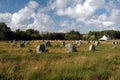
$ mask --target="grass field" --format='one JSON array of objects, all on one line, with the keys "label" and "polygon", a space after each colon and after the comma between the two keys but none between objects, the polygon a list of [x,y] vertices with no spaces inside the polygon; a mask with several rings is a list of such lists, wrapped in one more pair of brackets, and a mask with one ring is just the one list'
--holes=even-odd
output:
[{"label": "grass field", "polygon": [[[61,47],[61,41],[51,41],[52,46],[51,47],[47,47],[48,52],[46,52],[43,54],[37,54],[36,52],[36,48],[38,44],[45,43],[41,41],[36,41],[32,42],[31,40],[30,44],[26,44],[24,48],[22,48],[18,47],[19,41],[15,44],[14,44],[11,42],[6,42],[2,41],[1,43],[0,41],[0,80],[120,80],[120,44],[118,45],[114,45],[113,46],[112,41],[101,42],[101,44],[97,46],[95,51],[88,51],[90,43],[88,45],[88,43],[84,41],[82,45],[78,46],[76,46],[77,48],[77,52],[65,53],[65,49],[62,45]],[[72,41],[66,41],[66,43],[70,43],[74,44],[76,42]],[[59,46],[57,47],[54,46],[57,42]]]}]

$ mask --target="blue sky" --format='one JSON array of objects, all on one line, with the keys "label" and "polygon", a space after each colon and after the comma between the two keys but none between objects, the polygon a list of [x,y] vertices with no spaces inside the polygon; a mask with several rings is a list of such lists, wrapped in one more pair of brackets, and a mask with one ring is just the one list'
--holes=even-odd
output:
[{"label": "blue sky", "polygon": [[90,31],[112,30],[120,30],[120,0],[0,0],[0,22],[4,22],[13,30],[19,29],[24,30],[31,28],[37,30],[41,32],[67,32],[71,30],[75,30],[80,32],[81,33],[86,33]]}]

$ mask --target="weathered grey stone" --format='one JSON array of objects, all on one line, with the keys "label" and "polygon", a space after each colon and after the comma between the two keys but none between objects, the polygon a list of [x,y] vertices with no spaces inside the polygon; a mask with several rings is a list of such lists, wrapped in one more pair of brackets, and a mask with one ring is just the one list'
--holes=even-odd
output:
[{"label": "weathered grey stone", "polygon": [[51,44],[48,40],[46,43],[46,46],[51,46]]},{"label": "weathered grey stone", "polygon": [[66,44],[65,47],[65,52],[69,53],[70,52],[76,52],[76,47],[74,45],[70,44]]},{"label": "weathered grey stone", "polygon": [[26,41],[25,44],[30,44],[30,42],[28,41]]},{"label": "weathered grey stone", "polygon": [[78,45],[81,45],[82,44],[82,40],[78,40],[80,41],[76,41],[77,46]]},{"label": "weathered grey stone", "polygon": [[20,41],[20,43],[19,47],[25,47],[25,42],[24,41]]},{"label": "weathered grey stone", "polygon": [[112,44],[119,44],[119,41],[113,41]]},{"label": "weathered grey stone", "polygon": [[120,40],[119,39],[118,44],[120,44]]},{"label": "weathered grey stone", "polygon": [[101,43],[99,41],[95,41],[95,46],[99,45]]},{"label": "weathered grey stone", "polygon": [[95,50],[95,45],[91,44],[89,47],[89,51]]},{"label": "weathered grey stone", "polygon": [[113,41],[112,44],[115,44],[115,41]]},{"label": "weathered grey stone", "polygon": [[56,42],[55,47],[58,47],[58,44]]},{"label": "weathered grey stone", "polygon": [[119,44],[118,40],[117,42],[116,40],[115,44]]},{"label": "weathered grey stone", "polygon": [[45,45],[43,44],[39,45],[38,45],[36,49],[37,54],[38,53],[42,53],[46,51]]},{"label": "weathered grey stone", "polygon": [[12,42],[14,46],[16,43],[16,41],[14,40]]},{"label": "weathered grey stone", "polygon": [[76,41],[75,40],[75,44],[78,44],[80,42]]},{"label": "weathered grey stone", "polygon": [[20,47],[25,47],[24,43],[20,43]]},{"label": "weathered grey stone", "polygon": [[61,43],[63,47],[64,45],[65,47],[65,42],[64,41]]}]

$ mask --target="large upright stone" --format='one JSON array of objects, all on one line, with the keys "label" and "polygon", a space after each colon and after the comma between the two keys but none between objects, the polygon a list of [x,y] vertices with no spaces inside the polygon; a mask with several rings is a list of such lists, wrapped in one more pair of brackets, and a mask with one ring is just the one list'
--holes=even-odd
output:
[{"label": "large upright stone", "polygon": [[50,41],[47,41],[46,44],[46,46],[51,46],[51,45]]},{"label": "large upright stone", "polygon": [[95,45],[91,44],[89,47],[89,51],[95,50]]},{"label": "large upright stone", "polygon": [[65,42],[64,41],[61,43],[63,47],[64,45],[65,47]]},{"label": "large upright stone", "polygon": [[69,53],[70,52],[76,52],[76,47],[74,45],[70,44],[66,44],[65,47],[65,52]]},{"label": "large upright stone", "polygon": [[38,45],[36,49],[37,54],[38,53],[42,53],[46,51],[45,45],[43,44],[39,45]]}]

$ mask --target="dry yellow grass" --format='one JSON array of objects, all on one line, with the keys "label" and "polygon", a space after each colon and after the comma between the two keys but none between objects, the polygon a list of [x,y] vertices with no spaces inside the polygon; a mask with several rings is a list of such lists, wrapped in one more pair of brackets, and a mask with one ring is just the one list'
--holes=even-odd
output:
[{"label": "dry yellow grass", "polygon": [[[14,45],[10,42],[0,42],[0,74],[3,74],[3,69],[4,70],[8,68],[9,69],[7,73],[6,71],[4,74],[7,74],[7,77],[10,73],[11,76],[8,77],[10,77],[14,79],[13,75],[15,75],[14,68],[18,67],[18,70],[16,70],[16,73],[22,77],[23,77],[22,80],[29,80],[27,79],[31,76],[29,75],[34,75],[33,79],[31,80],[34,80],[38,78],[44,78],[45,75],[50,78],[50,75],[52,80],[52,76],[56,78],[53,79],[59,79],[54,75],[58,76],[61,75],[61,79],[68,76],[72,79],[73,77],[73,80],[76,79],[81,76],[80,80],[88,80],[91,78],[93,80],[97,78],[98,79],[100,75],[106,79],[107,80],[111,80],[120,79],[118,75],[120,74],[120,65],[119,60],[120,56],[120,45],[112,45],[112,41],[107,41],[103,42],[102,41],[100,45],[96,46],[96,51],[89,51],[88,48],[90,44],[90,42],[88,45],[87,41],[83,41],[83,44],[79,46],[76,46],[77,50],[77,52],[69,53],[65,53],[65,47],[61,45],[61,42],[63,41],[51,41],[52,46],[51,47],[47,47],[48,51],[49,52],[45,52],[45,54],[36,54],[36,49],[37,45],[45,43],[47,41],[40,41],[38,40],[33,42],[31,40],[30,44],[26,44],[24,48],[22,48],[18,47],[19,43],[19,41],[17,41],[16,45]],[[75,41],[65,41],[66,43],[70,43],[75,44]],[[41,75],[39,74],[44,74],[44,75],[40,77],[38,76],[36,75]],[[57,47],[55,47],[56,42],[59,46]],[[18,75],[17,79],[20,79]],[[117,48],[112,48],[114,46]],[[115,57],[119,56],[118,57],[118,58]],[[35,78],[36,76],[38,77],[36,78]],[[23,72],[23,76],[22,74]]]}]

